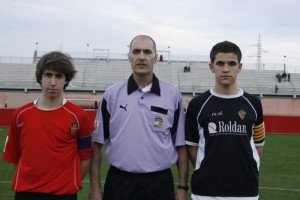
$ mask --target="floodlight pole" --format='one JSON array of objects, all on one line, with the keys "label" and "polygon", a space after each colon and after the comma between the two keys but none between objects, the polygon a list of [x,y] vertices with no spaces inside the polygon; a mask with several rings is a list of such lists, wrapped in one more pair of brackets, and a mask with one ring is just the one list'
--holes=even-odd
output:
[{"label": "floodlight pole", "polygon": [[37,54],[38,48],[38,42],[34,43],[36,44],[36,48],[35,48],[33,61],[34,63],[37,59],[38,53]]},{"label": "floodlight pole", "polygon": [[284,55],[284,73],[286,73],[286,65],[285,61],[286,55]]},{"label": "floodlight pole", "polygon": [[129,59],[130,49],[130,45],[127,45],[127,52],[125,54],[125,59],[128,60]]},{"label": "floodlight pole", "polygon": [[170,63],[170,46],[168,46],[168,63]]},{"label": "floodlight pole", "polygon": [[87,44],[87,55],[86,60],[88,60],[89,47],[89,44]]}]

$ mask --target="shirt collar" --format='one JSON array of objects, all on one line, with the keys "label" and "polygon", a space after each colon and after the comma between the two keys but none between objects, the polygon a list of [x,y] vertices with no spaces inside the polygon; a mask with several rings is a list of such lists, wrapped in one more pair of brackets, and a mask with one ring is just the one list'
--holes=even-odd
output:
[{"label": "shirt collar", "polygon": [[[131,75],[128,80],[127,92],[129,96],[132,92],[133,92],[139,88],[135,81],[134,82],[133,75]],[[160,92],[159,79],[154,75],[156,74],[153,74],[153,78],[151,90],[150,91],[158,95],[159,96],[160,96]]]}]

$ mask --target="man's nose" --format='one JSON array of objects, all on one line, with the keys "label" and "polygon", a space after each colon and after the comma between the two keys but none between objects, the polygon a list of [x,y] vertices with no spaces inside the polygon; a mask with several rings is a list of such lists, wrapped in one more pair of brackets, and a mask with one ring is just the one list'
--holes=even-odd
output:
[{"label": "man's nose", "polygon": [[139,60],[145,60],[145,54],[142,52],[141,52],[138,57]]},{"label": "man's nose", "polygon": [[229,70],[230,67],[228,63],[225,63],[223,67],[223,71],[229,71]]},{"label": "man's nose", "polygon": [[52,85],[56,85],[56,77],[54,76],[52,76],[50,80],[50,84]]}]

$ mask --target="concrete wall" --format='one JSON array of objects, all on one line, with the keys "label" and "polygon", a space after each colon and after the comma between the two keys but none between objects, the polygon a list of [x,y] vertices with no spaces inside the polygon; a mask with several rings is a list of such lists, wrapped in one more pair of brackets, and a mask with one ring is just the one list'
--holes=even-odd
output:
[{"label": "concrete wall", "polygon": [[[41,94],[40,92],[0,92],[0,108],[4,108],[5,100],[7,103],[7,108],[17,108],[21,106],[38,98]],[[65,92],[64,95],[66,99],[74,99],[72,100],[78,99],[78,100],[82,99],[91,100],[91,101],[95,100],[100,101],[102,97],[102,94],[82,93],[73,93]]]},{"label": "concrete wall", "polygon": [[298,98],[263,98],[261,99],[262,103],[264,112],[264,115],[269,116],[300,116],[300,99]]}]

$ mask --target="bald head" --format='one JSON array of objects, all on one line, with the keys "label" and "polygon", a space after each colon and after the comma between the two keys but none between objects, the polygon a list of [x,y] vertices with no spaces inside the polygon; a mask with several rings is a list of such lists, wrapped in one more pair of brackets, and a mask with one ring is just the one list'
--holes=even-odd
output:
[{"label": "bald head", "polygon": [[140,35],[136,36],[132,39],[130,43],[130,47],[129,51],[131,51],[132,47],[132,43],[133,43],[135,39],[139,38],[150,39],[148,40],[152,41],[153,45],[154,53],[156,53],[156,44],[154,40],[149,36],[145,35]]}]

